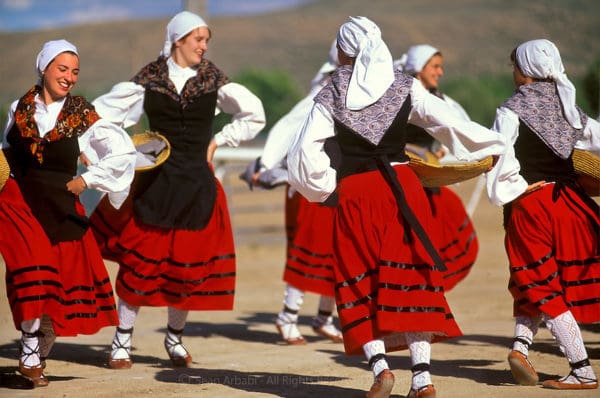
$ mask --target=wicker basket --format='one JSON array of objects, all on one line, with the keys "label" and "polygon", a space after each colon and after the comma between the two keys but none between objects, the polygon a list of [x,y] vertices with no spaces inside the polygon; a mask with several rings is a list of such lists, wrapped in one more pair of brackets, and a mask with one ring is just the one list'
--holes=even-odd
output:
[{"label": "wicker basket", "polygon": [[154,140],[158,140],[162,141],[166,144],[164,148],[161,152],[156,155],[156,158],[152,165],[142,166],[136,166],[136,172],[145,171],[153,169],[159,166],[165,162],[170,155],[171,151],[171,146],[168,140],[162,135],[156,132],[150,131],[146,131],[142,133],[135,134],[131,137],[135,147],[137,148]]},{"label": "wicker basket", "polygon": [[3,150],[0,149],[0,191],[2,190],[5,184],[9,177],[10,173],[10,168]]},{"label": "wicker basket", "polygon": [[600,196],[600,157],[588,151],[574,149],[572,157],[575,170],[579,175],[579,182],[584,188],[587,193],[592,196]]},{"label": "wicker basket", "polygon": [[489,156],[482,160],[474,162],[462,163],[440,163],[436,161],[426,161],[420,156],[408,150],[404,152],[409,156],[409,165],[417,175],[424,187],[436,187],[454,184],[474,178],[487,171],[493,165],[493,158]]}]

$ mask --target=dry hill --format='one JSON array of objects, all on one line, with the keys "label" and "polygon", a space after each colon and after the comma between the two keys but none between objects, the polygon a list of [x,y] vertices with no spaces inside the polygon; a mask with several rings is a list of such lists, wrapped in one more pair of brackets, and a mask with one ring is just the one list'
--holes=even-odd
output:
[{"label": "dry hill", "polygon": [[[441,49],[445,55],[447,75],[453,77],[472,74],[509,73],[508,54],[515,45],[524,40],[543,37],[554,41],[561,50],[567,71],[572,76],[581,76],[600,53],[599,28],[600,3],[596,0],[478,0],[322,0],[299,8],[260,16],[208,18],[214,34],[208,56],[231,76],[246,68],[279,69],[289,71],[303,87],[307,87],[310,79],[323,61],[339,26],[350,15],[366,15],[378,23],[394,55],[399,57],[411,44],[428,42]],[[157,56],[164,39],[164,30],[169,17],[165,19],[97,24],[26,33],[0,33],[0,75],[2,79],[0,107],[24,92],[35,81],[34,58],[44,41],[63,37],[75,43],[81,53],[82,72],[77,92],[92,97],[108,89],[116,82],[130,78],[137,69]]]}]

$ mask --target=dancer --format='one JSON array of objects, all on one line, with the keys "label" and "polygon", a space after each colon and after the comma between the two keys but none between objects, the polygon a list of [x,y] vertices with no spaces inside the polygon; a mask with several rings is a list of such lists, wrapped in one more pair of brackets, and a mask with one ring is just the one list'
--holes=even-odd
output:
[{"label": "dancer", "polygon": [[[0,250],[6,265],[6,288],[15,326],[22,334],[20,345],[18,371],[36,387],[49,385],[43,371],[46,360],[57,336],[75,336],[79,334],[93,334],[103,327],[117,325],[117,315],[112,286],[79,196],[87,188],[107,192],[111,204],[117,208],[124,202],[134,175],[135,149],[126,132],[102,119],[83,97],[70,94],[79,77],[79,55],[76,47],[65,39],[45,42],[37,57],[35,66],[40,80],[10,107],[7,126],[4,134],[3,151],[10,166],[11,174],[0,192]],[[84,173],[78,175],[77,165],[80,154],[88,167]]]},{"label": "dancer", "polygon": [[[442,279],[445,292],[450,290],[468,275],[477,257],[479,247],[476,233],[471,220],[459,196],[447,186],[439,187],[424,187],[431,206],[435,228],[440,230],[441,241],[437,245],[441,256],[448,270],[443,273]],[[395,64],[403,72],[413,76],[422,83],[426,90],[442,99],[452,107],[456,116],[466,121],[470,120],[466,112],[456,101],[439,91],[439,80],[443,73],[443,59],[442,54],[438,49],[426,44],[412,46]],[[436,159],[442,159],[447,151],[442,145],[422,128],[408,123],[407,128],[407,150],[418,154],[426,150],[434,155]]]},{"label": "dancer", "polygon": [[[289,345],[305,344],[306,341],[298,328],[298,315],[306,291],[320,295],[317,314],[312,321],[313,331],[335,342],[342,342],[342,332],[334,325],[333,312],[335,308],[333,258],[332,249],[333,207],[322,204],[309,202],[294,189],[287,185],[285,195],[285,219],[287,242],[287,256],[283,279],[286,283],[284,295],[283,308],[276,320],[276,327],[284,341]],[[279,174],[287,176],[286,157],[290,144],[313,105],[313,98],[326,84],[338,64],[336,41],[334,41],[330,49],[328,62],[324,63],[311,82],[311,89],[307,96],[293,107],[291,111],[280,119],[270,131],[261,157],[249,165],[250,184],[270,187]],[[260,170],[254,173],[255,167]]]},{"label": "dancer", "polygon": [[493,128],[513,144],[499,159],[496,167],[488,173],[487,190],[492,203],[504,206],[505,245],[510,265],[509,289],[514,299],[515,337],[508,359],[512,373],[518,384],[535,385],[539,378],[528,358],[529,350],[541,322],[545,323],[569,361],[571,372],[561,379],[544,381],[542,386],[555,389],[595,389],[599,385],[589,361],[578,324],[600,322],[600,215],[598,206],[577,183],[571,154],[576,147],[600,154],[600,125],[581,111],[575,104],[575,89],[565,73],[559,51],[552,42],[542,39],[524,42],[511,53],[515,91],[498,109]]},{"label": "dancer", "polygon": [[[128,82],[118,83],[110,92],[93,101],[100,115],[126,128],[138,122],[144,112],[148,116],[151,130],[159,132],[169,140],[172,149],[169,158],[149,176],[144,175],[144,189],[136,188],[128,214],[109,215],[95,212],[92,218],[95,234],[106,257],[119,262],[117,281],[119,323],[112,345],[108,366],[117,369],[129,368],[133,365],[130,354],[134,324],[141,306],[168,307],[167,331],[164,340],[165,348],[173,366],[188,366],[193,359],[181,341],[189,310],[231,310],[234,302],[236,268],[233,236],[225,194],[219,181],[215,178],[211,162],[216,148],[222,145],[237,146],[240,141],[254,138],[266,124],[262,102],[245,87],[232,82],[210,61],[204,58],[212,32],[199,15],[184,11],[172,17],[167,26],[166,41],[158,59],[145,66]],[[216,108],[233,115],[232,121],[213,137],[211,129]]]},{"label": "dancer", "polygon": [[427,92],[419,81],[394,69],[392,57],[376,24],[364,17],[351,17],[338,31],[337,42],[340,65],[333,74],[331,81],[315,98],[315,103],[288,155],[289,182],[310,201],[321,202],[327,200],[335,191],[339,201],[334,211],[334,252],[337,307],[347,354],[365,354],[376,379],[366,397],[389,397],[395,380],[386,360],[386,352],[409,348],[413,374],[409,397],[434,397],[436,392],[429,373],[431,343],[462,335],[443,294],[440,270],[446,269],[432,243],[436,230],[431,227],[431,209],[417,177],[408,165],[408,158],[404,151],[406,123],[411,123],[424,128],[452,150],[458,159],[470,161],[501,153],[505,146],[502,137],[475,123],[456,118],[448,104]]}]

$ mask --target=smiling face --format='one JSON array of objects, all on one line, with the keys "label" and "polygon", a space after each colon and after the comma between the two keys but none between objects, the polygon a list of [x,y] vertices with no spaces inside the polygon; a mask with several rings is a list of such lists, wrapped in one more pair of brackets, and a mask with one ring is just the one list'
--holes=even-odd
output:
[{"label": "smiling face", "polygon": [[429,90],[437,90],[439,84],[439,80],[443,74],[443,57],[439,53],[432,56],[422,70],[415,75],[416,78],[421,81],[424,87]]},{"label": "smiling face", "polygon": [[62,99],[68,94],[78,81],[79,67],[79,59],[76,54],[69,52],[63,52],[54,58],[46,68],[43,74],[42,81],[42,96],[45,103],[48,104]]},{"label": "smiling face", "polygon": [[199,64],[208,48],[208,42],[211,36],[211,33],[208,27],[204,26],[195,29],[175,43],[172,55],[173,60],[181,67],[191,67]]}]

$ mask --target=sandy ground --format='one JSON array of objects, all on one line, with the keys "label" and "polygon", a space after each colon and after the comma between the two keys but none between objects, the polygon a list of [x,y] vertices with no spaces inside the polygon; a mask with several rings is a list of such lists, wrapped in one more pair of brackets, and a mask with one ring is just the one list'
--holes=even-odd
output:
[{"label": "sandy ground", "polygon": [[[328,342],[315,335],[310,327],[310,319],[317,311],[318,297],[307,294],[300,316],[300,327],[309,343],[303,347],[282,345],[274,326],[274,318],[282,306],[284,250],[283,211],[283,189],[250,192],[236,180],[237,172],[231,172],[226,179],[237,246],[238,274],[235,307],[231,312],[190,312],[184,340],[194,359],[191,368],[173,369],[163,347],[167,311],[163,308],[142,308],[135,326],[133,360],[135,365],[129,370],[111,370],[106,365],[114,329],[106,328],[95,335],[72,338],[59,338],[51,354],[46,371],[51,385],[34,391],[0,387],[0,397],[217,397],[329,397],[333,398],[362,397],[372,382],[372,376],[363,357],[345,355],[341,344]],[[478,259],[470,275],[446,296],[465,336],[432,346],[432,371],[439,398],[462,397],[600,397],[600,391],[563,392],[544,389],[540,386],[525,387],[514,385],[506,360],[512,336],[511,298],[506,288],[508,275],[506,258],[502,244],[501,211],[482,197],[473,216],[480,243]],[[546,329],[541,329],[529,356],[543,380],[566,374],[569,366]],[[13,326],[2,279],[0,290],[0,321],[4,325],[0,330],[0,373],[10,374],[16,367],[18,333]],[[396,376],[393,397],[405,397],[410,386],[410,360],[406,351],[390,353],[390,363]],[[595,372],[600,376],[600,328],[596,326],[582,331]],[[475,185],[473,180],[454,187],[466,201]],[[117,265],[108,261],[107,266],[114,281]]]}]

